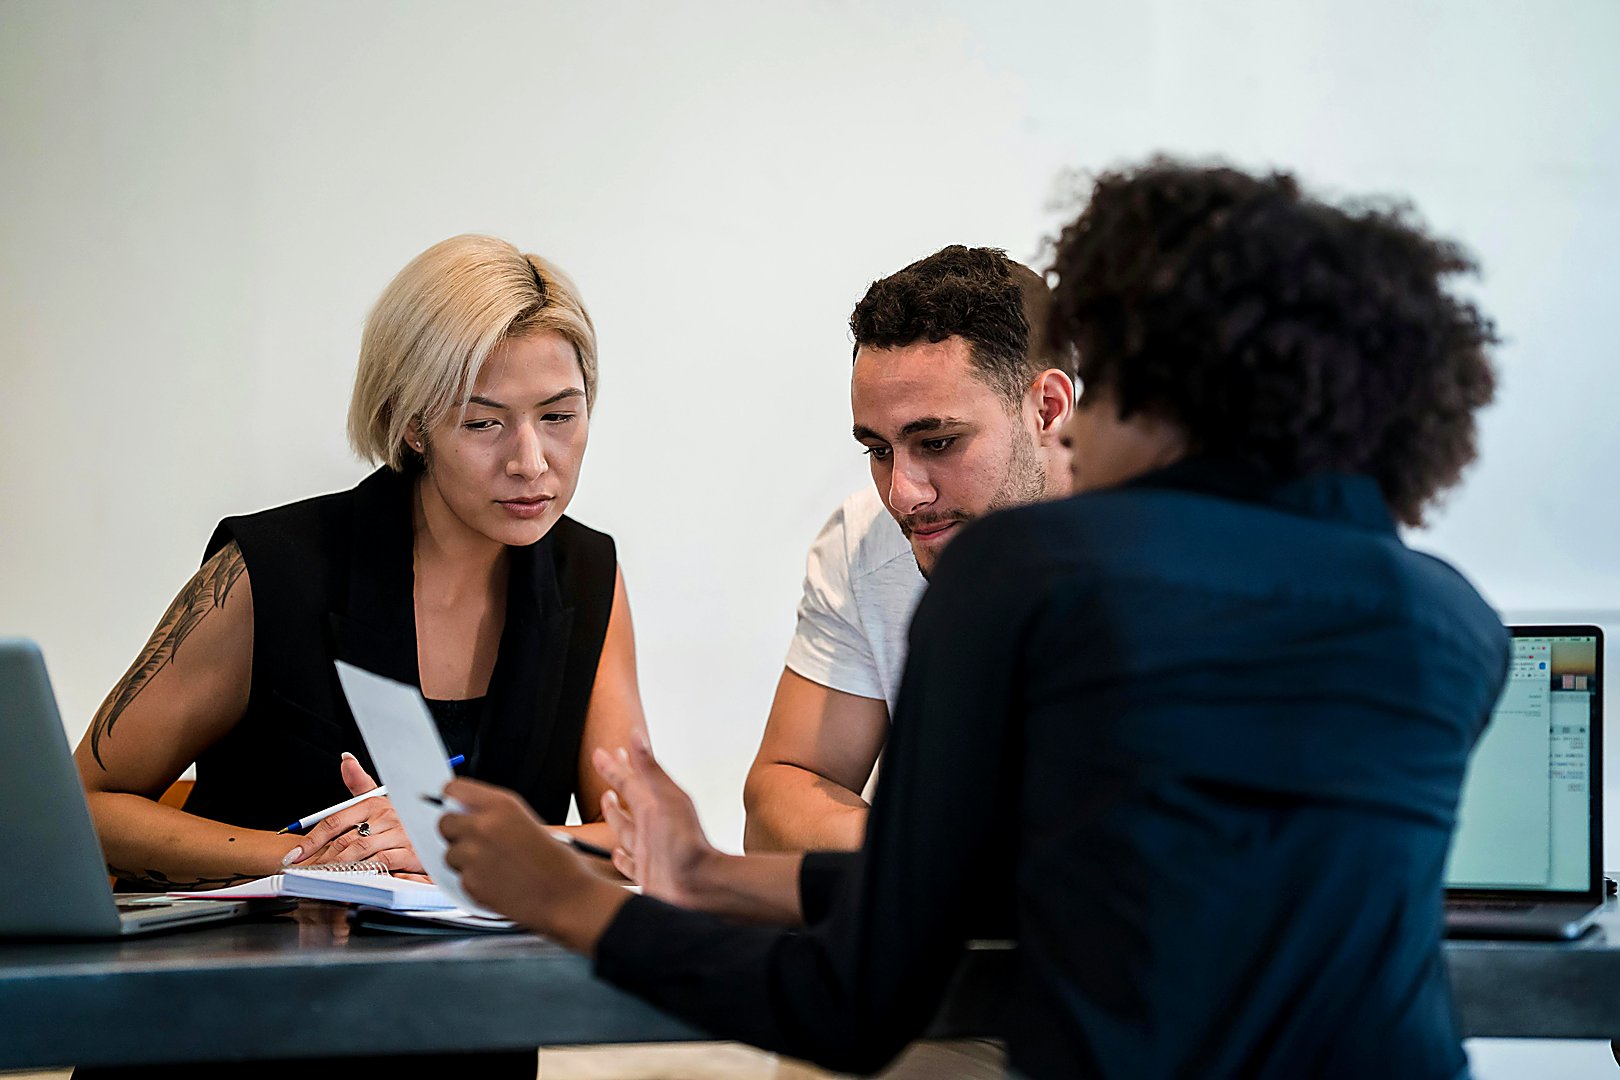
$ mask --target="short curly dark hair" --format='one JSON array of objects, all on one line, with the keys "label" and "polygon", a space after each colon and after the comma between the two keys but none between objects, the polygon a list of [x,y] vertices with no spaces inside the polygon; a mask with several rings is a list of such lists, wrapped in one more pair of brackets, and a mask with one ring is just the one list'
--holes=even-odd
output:
[{"label": "short curly dark hair", "polygon": [[1038,273],[1011,259],[1000,249],[951,245],[871,284],[849,319],[855,354],[862,348],[896,348],[958,336],[969,342],[972,361],[982,378],[1007,402],[1016,403],[1035,376],[1048,367],[1061,366],[1073,377],[1072,364],[1054,364],[1040,343],[1050,303],[1050,290]]},{"label": "short curly dark hair", "polygon": [[1248,459],[1285,478],[1323,471],[1359,472],[1375,478],[1394,514],[1406,524],[1422,524],[1424,508],[1476,457],[1475,412],[1493,399],[1495,378],[1486,349],[1497,341],[1493,326],[1473,305],[1447,292],[1446,278],[1476,269],[1470,257],[1452,242],[1428,235],[1405,203],[1364,201],[1339,208],[1306,196],[1288,173],[1253,176],[1229,167],[1201,167],[1161,158],[1137,169],[1098,176],[1084,210],[1053,242],[1054,295],[1047,332],[1055,346],[1075,351],[1084,388],[1111,396],[1123,417],[1148,410],[1182,426],[1198,452]]}]

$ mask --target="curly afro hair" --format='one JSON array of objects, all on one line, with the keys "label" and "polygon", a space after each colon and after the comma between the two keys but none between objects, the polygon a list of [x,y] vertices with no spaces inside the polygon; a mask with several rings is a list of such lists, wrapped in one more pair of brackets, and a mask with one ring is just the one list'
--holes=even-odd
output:
[{"label": "curly afro hair", "polygon": [[1474,306],[1446,291],[1446,279],[1476,269],[1470,257],[1454,243],[1428,235],[1403,203],[1332,205],[1304,196],[1292,175],[1255,176],[1227,167],[1199,167],[1157,158],[1137,170],[1104,173],[1096,180],[1084,211],[1053,242],[1054,293],[1047,331],[1051,346],[1075,351],[1084,387],[1114,400],[1123,419],[1144,410],[1182,425],[1196,452],[1250,460],[1283,479],[1321,471],[1358,472],[1376,479],[1393,513],[1406,524],[1422,524],[1424,509],[1476,455],[1475,412],[1493,398],[1495,378],[1486,350],[1497,340],[1492,325]]}]

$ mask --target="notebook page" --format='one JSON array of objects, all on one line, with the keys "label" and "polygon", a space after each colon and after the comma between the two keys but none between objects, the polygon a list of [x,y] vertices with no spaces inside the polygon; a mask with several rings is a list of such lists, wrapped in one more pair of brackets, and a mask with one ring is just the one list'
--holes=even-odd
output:
[{"label": "notebook page", "polygon": [[[179,898],[232,900],[281,897],[295,895],[287,891],[283,874],[276,874],[217,889],[166,892],[166,896]],[[362,861],[325,864],[300,869],[305,871],[347,876],[363,876],[367,877],[386,876],[390,871],[382,862]]]},{"label": "notebook page", "polygon": [[328,873],[290,869],[283,874],[283,895],[369,905],[394,910],[414,910],[455,909],[455,902],[433,883],[366,873]]}]

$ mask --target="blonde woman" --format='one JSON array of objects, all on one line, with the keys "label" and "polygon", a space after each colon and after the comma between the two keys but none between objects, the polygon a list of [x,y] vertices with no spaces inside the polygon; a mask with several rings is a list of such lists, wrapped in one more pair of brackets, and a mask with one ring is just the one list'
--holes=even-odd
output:
[{"label": "blonde woman", "polygon": [[[335,659],[420,686],[450,751],[467,757],[461,772],[516,788],[543,819],[560,824],[575,797],[585,817],[581,838],[612,836],[597,820],[604,784],[588,765],[592,748],[623,745],[643,725],[629,609],[612,539],[563,516],[578,481],[598,379],[595,329],[571,281],[547,261],[489,237],[461,236],[434,245],[404,268],[383,293],[365,328],[349,417],[350,442],[379,468],[354,489],[223,521],[208,542],[204,564],[171,605],[138,658],[101,707],[75,754],[111,873],[138,888],[202,887],[272,873],[284,865],[376,858],[403,872],[421,868],[387,799],[368,800],[298,836],[277,829],[373,785],[365,748],[334,676]],[[192,761],[198,778],[183,811],[156,800]]]}]

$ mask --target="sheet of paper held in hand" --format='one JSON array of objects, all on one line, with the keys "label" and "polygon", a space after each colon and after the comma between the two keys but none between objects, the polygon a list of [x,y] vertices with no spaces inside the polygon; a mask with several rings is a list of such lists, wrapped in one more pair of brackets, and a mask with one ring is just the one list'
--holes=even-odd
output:
[{"label": "sheet of paper held in hand", "polygon": [[454,775],[447,762],[448,756],[422,696],[416,688],[360,669],[343,661],[335,661],[339,679],[378,774],[376,780],[388,786],[392,804],[427,874],[465,910],[481,914],[494,915],[473,902],[463,891],[458,876],[445,861],[447,844],[436,827],[442,811],[424,800],[424,796],[438,796]]}]

